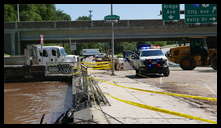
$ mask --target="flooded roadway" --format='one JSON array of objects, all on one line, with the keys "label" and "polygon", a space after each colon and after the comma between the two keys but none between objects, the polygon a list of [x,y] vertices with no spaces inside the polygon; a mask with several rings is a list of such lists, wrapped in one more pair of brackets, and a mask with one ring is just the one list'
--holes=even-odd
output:
[{"label": "flooded roadway", "polygon": [[45,117],[43,122],[48,124],[51,123],[55,122],[55,121],[61,114],[72,106],[72,86],[64,82],[55,82],[49,81],[51,82],[34,82],[12,83],[4,83],[4,123],[7,124],[39,124],[41,118],[44,113]]}]

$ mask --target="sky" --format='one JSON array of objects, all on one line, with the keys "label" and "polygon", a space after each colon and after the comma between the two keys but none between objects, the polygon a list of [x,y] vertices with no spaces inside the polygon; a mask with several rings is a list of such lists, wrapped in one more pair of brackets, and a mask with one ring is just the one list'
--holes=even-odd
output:
[{"label": "sky", "polygon": [[[113,4],[113,14],[119,15],[121,20],[142,19],[160,19],[163,17],[160,15],[161,5],[162,4]],[[79,16],[89,16],[89,10],[92,10],[92,20],[104,20],[104,16],[109,15],[110,13],[110,4],[56,4],[56,8],[70,15],[72,20],[76,20]],[[184,6],[182,3],[180,6],[180,10],[184,10]],[[182,14],[181,17],[182,18],[183,18]]]}]

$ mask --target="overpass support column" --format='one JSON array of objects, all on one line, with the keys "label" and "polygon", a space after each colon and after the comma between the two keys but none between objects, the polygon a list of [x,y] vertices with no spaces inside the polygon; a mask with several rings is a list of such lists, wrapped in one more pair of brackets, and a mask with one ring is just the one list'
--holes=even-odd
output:
[{"label": "overpass support column", "polygon": [[14,32],[10,34],[10,43],[11,47],[10,52],[12,55],[15,55],[15,32]]},{"label": "overpass support column", "polygon": [[21,45],[20,41],[21,43],[20,38],[20,32],[15,33],[17,34],[17,42],[16,40],[17,44],[17,54],[20,55],[21,53]]}]

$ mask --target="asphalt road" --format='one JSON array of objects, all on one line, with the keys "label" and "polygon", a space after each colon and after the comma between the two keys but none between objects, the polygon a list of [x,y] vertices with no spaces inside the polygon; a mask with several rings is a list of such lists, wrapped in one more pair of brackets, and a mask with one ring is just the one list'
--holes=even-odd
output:
[{"label": "asphalt road", "polygon": [[135,76],[135,72],[133,71],[127,71],[132,75],[128,75],[129,78],[135,79],[139,81],[150,83],[159,87],[167,89],[168,91],[172,91],[174,90],[169,90],[170,88],[173,89],[176,87],[176,91],[177,91],[190,94],[197,95],[205,96],[210,97],[216,97],[217,95],[217,72],[210,67],[198,67],[193,70],[189,71],[185,71],[183,70],[179,67],[170,67],[170,75],[167,77],[162,77],[157,75],[151,76],[146,76],[141,78]]},{"label": "asphalt road", "polygon": [[[194,70],[190,71],[184,71],[178,67],[170,67],[171,73],[168,77],[163,77],[159,75],[155,75],[142,77],[136,77],[134,70],[115,71],[115,75],[111,77],[111,71],[97,70],[91,70],[91,74],[98,79],[103,80],[119,85],[133,88],[137,88],[147,90],[153,90],[165,92],[170,92],[182,94],[186,94],[198,96],[209,97],[216,97],[217,91],[217,72],[209,67],[199,67]],[[186,98],[174,96],[169,96],[133,90],[125,88],[121,88],[114,86],[112,86],[108,83],[102,82],[98,82],[102,91],[106,93],[122,99],[137,102],[142,103],[147,105],[156,106],[160,108],[167,108],[167,109],[192,115],[194,116],[203,117],[206,119],[216,120],[217,114],[217,101],[205,101],[196,99]],[[137,107],[122,103],[111,98],[107,96],[109,103],[110,101],[111,106],[107,106],[101,107],[103,111],[111,115],[124,123],[153,123],[154,121],[158,123],[165,123],[157,117],[158,113],[151,111],[146,111]],[[181,123],[183,124],[188,123],[192,120],[183,120],[183,122],[179,122],[181,118],[173,117],[166,114],[163,114],[165,116],[159,118],[169,121],[166,123]],[[91,113],[97,113],[97,111]],[[94,116],[97,117],[102,117],[100,116]],[[212,117],[210,119],[209,115]],[[160,115],[162,116],[162,112]],[[97,119],[100,121],[101,119]]]},{"label": "asphalt road", "polygon": [[[176,93],[192,95],[196,96],[213,97],[217,97],[217,72],[210,67],[198,67],[193,70],[189,71],[185,71],[183,70],[179,67],[170,67],[170,75],[167,77],[163,77],[159,75],[155,75],[140,77],[136,77],[135,72],[135,70],[120,71],[122,75],[132,79],[140,82],[145,83],[148,85],[150,84],[165,90],[166,91]],[[211,112],[216,113],[217,111],[217,102],[213,102],[197,100],[188,99],[184,98],[180,98],[181,100],[185,100],[191,104],[196,105],[199,107],[203,107]]]}]

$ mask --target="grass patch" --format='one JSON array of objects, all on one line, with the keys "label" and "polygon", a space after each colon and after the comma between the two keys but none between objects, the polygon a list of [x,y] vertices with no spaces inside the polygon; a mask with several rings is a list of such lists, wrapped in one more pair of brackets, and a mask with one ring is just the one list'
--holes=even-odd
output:
[{"label": "grass patch", "polygon": [[123,58],[123,54],[121,53],[117,54],[116,53],[117,58]]},{"label": "grass patch", "polygon": [[7,56],[11,56],[8,54],[4,53],[4,57]]}]

